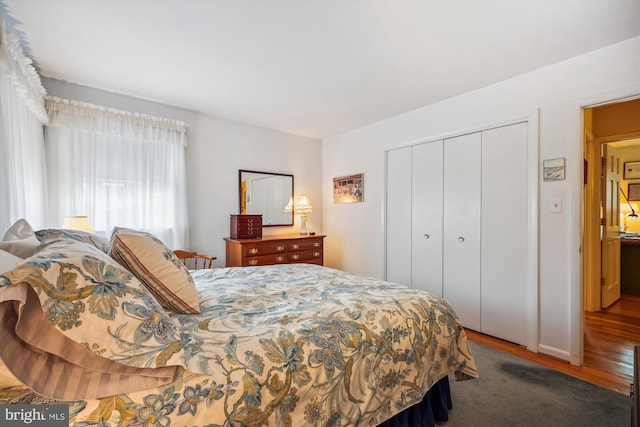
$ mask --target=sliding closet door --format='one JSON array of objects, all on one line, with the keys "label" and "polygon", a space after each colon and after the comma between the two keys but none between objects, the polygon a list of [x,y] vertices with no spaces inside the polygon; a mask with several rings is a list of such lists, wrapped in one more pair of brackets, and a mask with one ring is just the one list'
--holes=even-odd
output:
[{"label": "sliding closet door", "polygon": [[411,160],[412,150],[411,147],[387,151],[387,177],[386,200],[386,280],[411,286],[411,207],[412,203],[411,196]]},{"label": "sliding closet door", "polygon": [[443,141],[436,141],[428,143],[420,144],[413,147],[412,164],[412,244],[411,283],[412,287],[428,291],[439,296],[443,296],[443,278],[442,274],[443,266],[442,238],[443,232]]},{"label": "sliding closet door", "polygon": [[443,240],[444,262],[444,296],[455,309],[463,325],[476,331],[480,330],[480,215],[481,165],[480,161],[481,151],[481,134],[480,132],[444,140],[444,233]]},{"label": "sliding closet door", "polygon": [[482,233],[481,292],[482,332],[497,337],[520,344],[526,345],[527,331],[527,304],[526,293],[527,289],[528,229],[528,198],[527,123],[519,123],[482,132]]}]

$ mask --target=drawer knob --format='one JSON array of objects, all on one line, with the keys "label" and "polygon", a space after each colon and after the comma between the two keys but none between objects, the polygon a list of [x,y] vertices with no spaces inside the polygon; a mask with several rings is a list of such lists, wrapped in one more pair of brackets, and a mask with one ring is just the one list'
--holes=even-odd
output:
[{"label": "drawer knob", "polygon": [[285,259],[285,257],[283,256],[277,256],[276,259],[277,262],[283,262]]},{"label": "drawer knob", "polygon": [[314,242],[313,246],[316,247],[320,247],[320,243],[318,242]]},{"label": "drawer knob", "polygon": [[465,240],[465,238],[461,236],[459,238],[458,236],[458,241],[460,242],[464,242]]},{"label": "drawer knob", "polygon": [[430,237],[430,235],[425,233],[423,237],[425,238],[423,239],[429,239]]},{"label": "drawer knob", "polygon": [[292,248],[293,250],[297,250],[299,249],[299,245],[298,244],[294,244],[293,246],[292,244]]},{"label": "drawer knob", "polygon": [[299,259],[299,255],[297,254],[293,254],[292,257],[293,260],[297,260]]},{"label": "drawer knob", "polygon": [[276,248],[277,253],[278,252],[282,252],[285,251],[285,246],[283,245],[278,245]]},{"label": "drawer knob", "polygon": [[258,260],[254,259],[250,260],[249,261],[249,265],[256,266],[254,265],[258,265]]},{"label": "drawer knob", "polygon": [[320,257],[321,253],[319,252],[314,252],[314,257]]},{"label": "drawer knob", "polygon": [[249,248],[249,252],[251,255],[255,255],[258,254],[259,251],[258,248],[253,247],[255,248]]}]

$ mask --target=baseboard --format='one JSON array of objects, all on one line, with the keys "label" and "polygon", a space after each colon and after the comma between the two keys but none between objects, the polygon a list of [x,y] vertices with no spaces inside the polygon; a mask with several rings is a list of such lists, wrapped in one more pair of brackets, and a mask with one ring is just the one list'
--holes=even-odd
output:
[{"label": "baseboard", "polygon": [[544,345],[539,343],[538,348],[538,352],[541,353],[558,358],[559,359],[569,361],[570,359],[570,352],[562,350],[549,346]]}]

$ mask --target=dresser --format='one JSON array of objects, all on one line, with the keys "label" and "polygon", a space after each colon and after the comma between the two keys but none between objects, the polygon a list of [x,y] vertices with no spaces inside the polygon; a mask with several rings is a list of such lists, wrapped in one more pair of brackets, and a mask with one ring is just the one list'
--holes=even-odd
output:
[{"label": "dresser", "polygon": [[640,269],[638,269],[638,265],[640,262],[640,236],[634,236],[632,237],[624,236],[619,240],[621,241],[620,266],[620,274],[621,294],[640,296]]},{"label": "dresser", "polygon": [[293,263],[305,263],[323,265],[323,243],[324,235],[274,235],[272,236],[264,236],[258,239],[241,239],[225,238],[226,244],[226,266],[252,266]]}]

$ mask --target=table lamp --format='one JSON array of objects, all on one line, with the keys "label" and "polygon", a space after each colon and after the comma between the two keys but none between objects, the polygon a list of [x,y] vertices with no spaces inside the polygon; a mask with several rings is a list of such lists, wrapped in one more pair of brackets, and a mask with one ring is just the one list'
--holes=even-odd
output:
[{"label": "table lamp", "polygon": [[83,231],[88,233],[92,233],[94,232],[91,226],[87,216],[70,216],[66,217],[62,226],[63,229],[67,229]]}]

